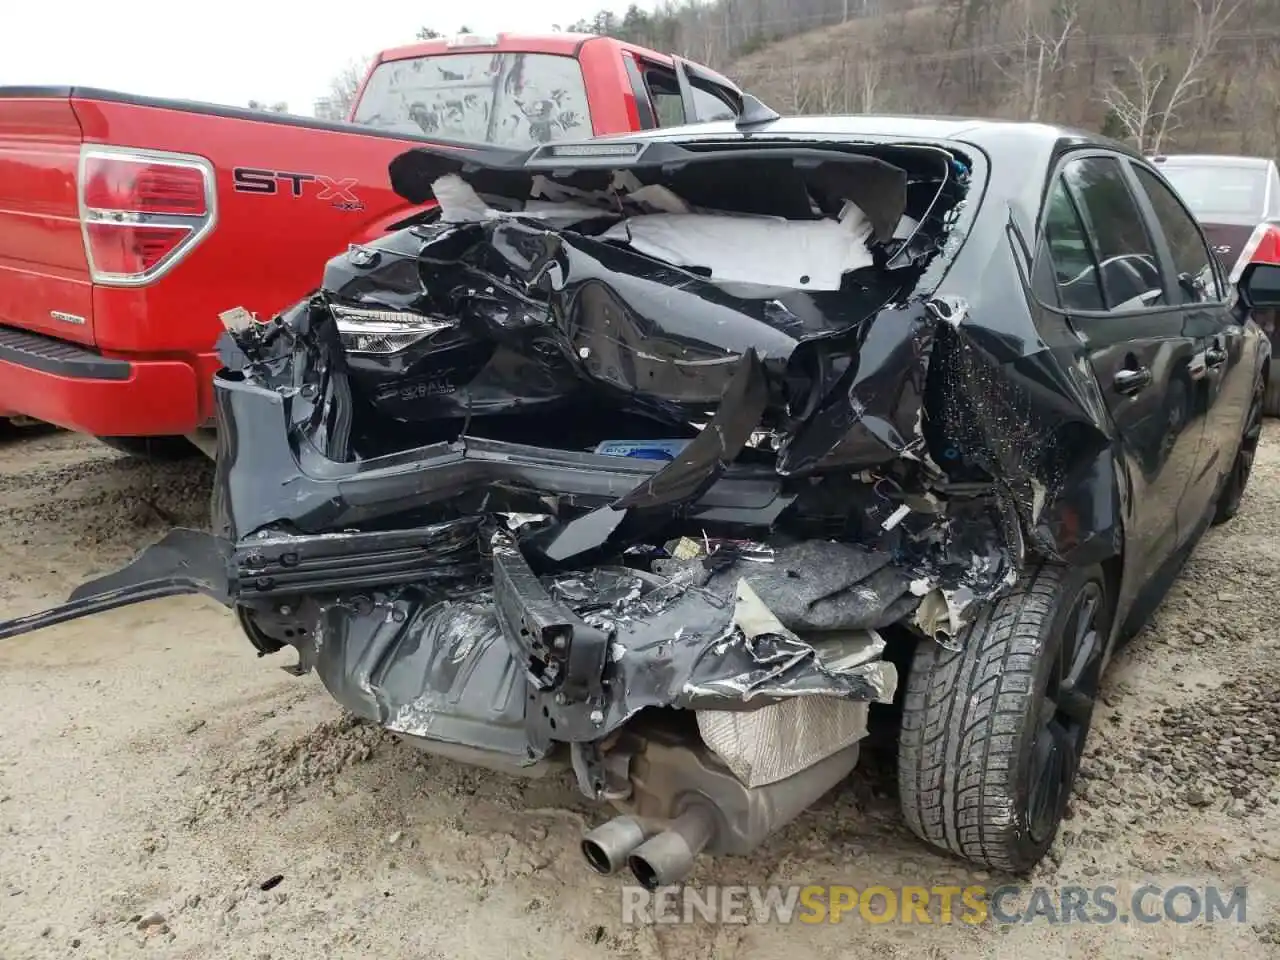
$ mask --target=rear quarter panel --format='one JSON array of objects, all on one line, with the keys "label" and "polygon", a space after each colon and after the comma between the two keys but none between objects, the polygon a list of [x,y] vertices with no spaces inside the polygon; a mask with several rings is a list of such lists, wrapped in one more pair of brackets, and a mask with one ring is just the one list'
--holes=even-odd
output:
[{"label": "rear quarter panel", "polygon": [[[217,221],[214,229],[171,270],[150,286],[138,288],[94,288],[95,340],[104,352],[157,355],[210,350],[219,329],[218,313],[239,305],[267,318],[318,285],[324,262],[347,245],[375,235],[411,208],[390,189],[386,168],[392,158],[418,142],[373,135],[353,126],[349,130],[282,122],[267,113],[260,119],[229,111],[227,115],[136,103],[72,98],[86,142],[195,154],[211,161],[216,175]],[[249,192],[236,186],[236,169],[309,178],[255,177],[274,186],[273,192]]]},{"label": "rear quarter panel", "polygon": [[[67,97],[11,96],[0,97],[0,323],[83,343],[93,343],[92,293],[79,222],[75,179],[82,131]],[[82,320],[82,324],[53,318],[51,311]]]}]

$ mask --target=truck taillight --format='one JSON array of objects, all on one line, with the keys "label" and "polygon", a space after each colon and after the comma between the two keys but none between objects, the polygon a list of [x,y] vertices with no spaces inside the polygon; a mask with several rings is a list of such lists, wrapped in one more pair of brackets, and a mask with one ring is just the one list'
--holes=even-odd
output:
[{"label": "truck taillight", "polygon": [[1250,238],[1242,249],[1230,275],[1230,280],[1233,285],[1238,282],[1246,266],[1252,263],[1263,263],[1280,265],[1280,222],[1264,222],[1257,225]]},{"label": "truck taillight", "polygon": [[150,283],[177,264],[213,228],[217,213],[213,169],[205,158],[164,152],[88,145],[82,148],[79,174],[80,216],[91,277],[95,283],[133,287]]}]

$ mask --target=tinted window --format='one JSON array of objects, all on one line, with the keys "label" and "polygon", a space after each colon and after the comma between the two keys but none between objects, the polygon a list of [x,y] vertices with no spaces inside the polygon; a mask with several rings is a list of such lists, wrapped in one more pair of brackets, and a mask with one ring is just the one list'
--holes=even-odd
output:
[{"label": "tinted window", "polygon": [[[645,72],[645,80],[657,117],[658,125],[662,127],[679,126],[688,122],[675,73],[671,71],[652,68]],[[727,102],[695,81],[692,85],[692,94],[698,116],[698,122],[733,119],[736,115]]]},{"label": "tinted window", "polygon": [[646,85],[653,103],[658,125],[662,127],[679,126],[685,123],[683,103],[674,74],[660,73],[654,69],[645,73]]},{"label": "tinted window", "polygon": [[1048,196],[1043,226],[1044,240],[1052,266],[1061,304],[1066,310],[1104,310],[1105,305],[1094,259],[1078,214],[1060,177],[1054,180]]},{"label": "tinted window", "polygon": [[1178,281],[1177,294],[1183,303],[1217,302],[1222,299],[1210,254],[1194,221],[1171,190],[1148,170],[1135,164],[1133,168],[1142,187],[1150,199],[1156,218],[1169,244]]},{"label": "tinted window", "polygon": [[723,100],[718,96],[695,83],[692,89],[695,106],[699,122],[718,120],[733,120],[736,115],[733,109]]},{"label": "tinted window", "polygon": [[1119,161],[1113,158],[1093,157],[1070,162],[1063,168],[1063,176],[1079,209],[1094,251],[1108,308],[1114,310],[1131,310],[1165,303],[1162,281],[1155,252]]},{"label": "tinted window", "polygon": [[1160,164],[1161,171],[1198,218],[1212,221],[1214,215],[1233,217],[1258,217],[1263,214],[1267,181],[1267,170],[1265,166],[1244,167],[1221,164],[1198,166],[1183,166],[1176,164]]},{"label": "tinted window", "polygon": [[592,131],[583,78],[578,61],[571,57],[532,53],[465,53],[427,56],[383,63],[374,70],[355,111],[354,122],[394,131],[517,148],[564,139],[590,139]]}]

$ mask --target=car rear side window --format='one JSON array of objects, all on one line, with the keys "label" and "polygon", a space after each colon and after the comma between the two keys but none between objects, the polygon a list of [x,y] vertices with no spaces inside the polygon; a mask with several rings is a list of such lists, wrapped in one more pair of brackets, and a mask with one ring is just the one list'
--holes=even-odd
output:
[{"label": "car rear side window", "polygon": [[[686,114],[675,71],[649,65],[645,71],[645,83],[654,106],[659,126],[666,127],[683,125],[690,122]],[[717,94],[707,89],[698,81],[691,81],[691,91],[699,122],[734,119],[735,115],[733,108]]]},{"label": "car rear side window", "polygon": [[1133,168],[1142,188],[1149,198],[1157,220],[1170,246],[1174,267],[1177,272],[1177,294],[1185,304],[1217,302],[1223,299],[1210,253],[1196,224],[1172,190],[1148,170],[1134,163]]},{"label": "car rear side window", "polygon": [[1061,306],[1068,310],[1102,311],[1106,308],[1094,257],[1078,214],[1061,177],[1056,177],[1050,189],[1043,226],[1044,240],[1052,266]]},{"label": "car rear side window", "polygon": [[592,129],[583,76],[578,61],[572,57],[537,53],[474,53],[442,54],[384,62],[373,71],[355,110],[353,122],[395,132],[521,149],[557,140],[590,138]]},{"label": "car rear side window", "polygon": [[1223,163],[1199,165],[1185,165],[1178,163],[1161,164],[1162,172],[1195,214],[1203,220],[1211,221],[1216,217],[1257,217],[1264,214],[1268,169],[1261,165],[1244,167]]},{"label": "car rear side window", "polygon": [[1097,268],[1109,311],[1126,311],[1166,304],[1164,285],[1154,247],[1119,160],[1115,158],[1094,156],[1071,161],[1064,166],[1062,175],[1080,212],[1098,264]]}]

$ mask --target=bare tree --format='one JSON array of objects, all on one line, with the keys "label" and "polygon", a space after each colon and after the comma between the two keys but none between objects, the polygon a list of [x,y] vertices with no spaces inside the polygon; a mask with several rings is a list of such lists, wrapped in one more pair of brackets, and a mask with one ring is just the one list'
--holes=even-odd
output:
[{"label": "bare tree", "polygon": [[1061,0],[1053,5],[1048,23],[1041,23],[1036,16],[1036,0],[1022,0],[1023,19],[1018,29],[1021,61],[1016,71],[1004,71],[1016,81],[1019,113],[1022,118],[1033,122],[1041,120],[1046,97],[1045,88],[1048,79],[1057,75],[1063,65],[1065,47],[1076,31],[1079,13],[1078,0]]},{"label": "bare tree", "polygon": [[806,99],[809,109],[818,114],[839,114],[847,112],[850,89],[849,76],[851,66],[847,54],[842,54],[838,62],[825,69],[807,70]]},{"label": "bare tree", "polygon": [[[1169,87],[1165,84],[1174,74],[1156,55],[1129,59],[1130,81],[1128,91],[1113,81],[1105,87],[1103,99],[1139,149],[1159,152],[1169,134],[1181,126],[1180,113],[1203,95],[1210,62],[1217,50],[1227,25],[1244,0],[1189,0],[1194,9],[1191,35],[1184,65]],[[1162,95],[1162,89],[1168,89],[1167,97]]]},{"label": "bare tree", "polygon": [[322,119],[337,120],[346,119],[366,74],[370,62],[368,58],[350,61],[331,81],[329,93],[315,103],[315,114]]},{"label": "bare tree", "polygon": [[855,103],[855,109],[862,113],[873,113],[879,104],[879,90],[883,74],[883,62],[875,52],[869,49],[862,49],[853,72]]},{"label": "bare tree", "polygon": [[1158,111],[1156,106],[1165,77],[1163,66],[1147,57],[1129,57],[1128,69],[1131,74],[1130,90],[1126,90],[1113,80],[1106,85],[1102,99],[1139,151],[1146,151],[1151,128]]},{"label": "bare tree", "polygon": [[1152,151],[1159,152],[1168,132],[1180,125],[1178,112],[1191,101],[1201,96],[1205,77],[1206,65],[1216,52],[1227,25],[1244,0],[1191,0],[1195,8],[1192,43],[1185,68],[1173,87],[1166,106],[1161,112],[1151,146]]}]

